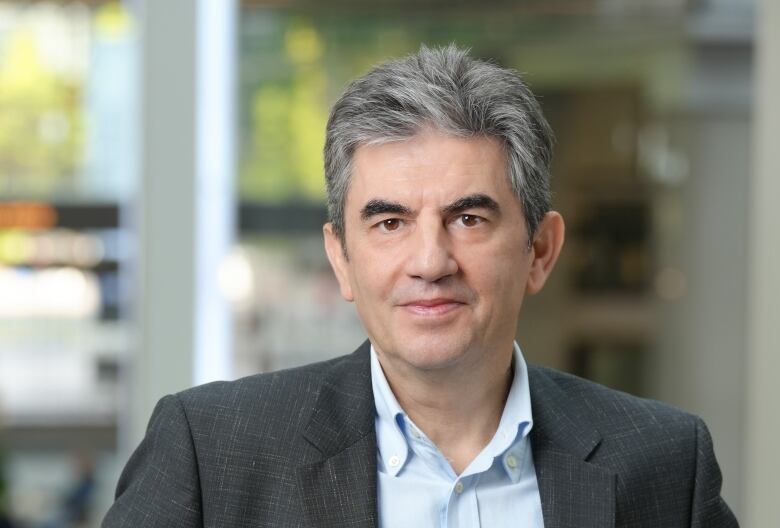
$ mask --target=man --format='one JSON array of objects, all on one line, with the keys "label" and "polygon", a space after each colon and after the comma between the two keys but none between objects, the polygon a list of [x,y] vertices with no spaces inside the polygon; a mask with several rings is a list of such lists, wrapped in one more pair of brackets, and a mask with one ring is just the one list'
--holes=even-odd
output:
[{"label": "man", "polygon": [[539,292],[553,268],[564,240],[562,216],[550,210],[549,173],[552,135],[531,92],[513,72],[471,58],[453,45],[443,49],[422,49],[413,56],[379,66],[351,85],[335,105],[328,124],[325,156],[330,222],[324,226],[325,248],[345,299],[354,302],[370,340],[349,356],[305,367],[203,386],[162,398],[153,415],[145,438],[126,466],[104,526],[248,527],[252,526],[589,527],[734,527],[738,524],[719,494],[721,479],[706,427],[698,418],[655,402],[638,399],[562,373],[526,365],[514,337],[523,296]]}]

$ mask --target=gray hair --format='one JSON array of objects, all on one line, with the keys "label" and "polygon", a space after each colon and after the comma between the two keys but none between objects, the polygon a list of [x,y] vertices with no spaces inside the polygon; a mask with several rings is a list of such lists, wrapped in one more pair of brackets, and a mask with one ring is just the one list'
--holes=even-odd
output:
[{"label": "gray hair", "polygon": [[352,82],[333,107],[327,125],[324,152],[324,163],[328,197],[328,213],[334,231],[345,242],[344,208],[350,181],[352,156],[359,146],[378,144],[411,138],[427,126],[457,137],[494,136],[501,140],[507,155],[507,170],[510,183],[522,206],[530,242],[546,212],[550,210],[550,167],[552,152],[552,132],[534,96],[516,72],[469,56],[468,51],[451,44],[442,48],[429,48],[423,45],[418,52],[405,58],[391,61],[378,65],[365,75]]}]

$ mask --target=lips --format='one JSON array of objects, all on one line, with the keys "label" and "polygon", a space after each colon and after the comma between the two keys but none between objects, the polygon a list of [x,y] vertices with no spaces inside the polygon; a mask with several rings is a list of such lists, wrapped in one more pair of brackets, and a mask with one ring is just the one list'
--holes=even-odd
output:
[{"label": "lips", "polygon": [[425,316],[438,316],[445,315],[465,305],[464,303],[455,299],[443,298],[436,298],[432,299],[417,299],[401,304],[402,307],[413,314]]}]

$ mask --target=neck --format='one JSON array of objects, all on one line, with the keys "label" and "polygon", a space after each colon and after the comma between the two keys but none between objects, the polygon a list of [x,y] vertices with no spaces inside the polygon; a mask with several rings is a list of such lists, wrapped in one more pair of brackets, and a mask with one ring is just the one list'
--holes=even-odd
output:
[{"label": "neck", "polygon": [[388,383],[403,410],[437,447],[449,461],[456,474],[460,474],[491,440],[497,430],[512,380],[512,347],[494,361],[481,361],[476,365],[424,371],[405,365],[394,365],[392,361],[386,361],[378,351],[378,357]]}]

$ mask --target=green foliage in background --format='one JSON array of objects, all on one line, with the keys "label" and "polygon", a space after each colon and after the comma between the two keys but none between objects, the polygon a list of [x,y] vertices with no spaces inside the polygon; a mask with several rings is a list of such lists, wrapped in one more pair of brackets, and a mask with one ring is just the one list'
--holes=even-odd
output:
[{"label": "green foliage in background", "polygon": [[322,41],[312,26],[302,23],[295,23],[286,28],[284,35],[283,52],[289,63],[290,75],[286,78],[261,84],[251,98],[252,131],[246,157],[241,170],[240,187],[243,194],[269,201],[279,201],[294,198],[316,201],[324,196],[324,186],[320,153],[324,144],[324,132],[327,118],[326,75],[322,61]]},{"label": "green foliage in background", "polygon": [[12,194],[48,190],[71,182],[82,161],[84,134],[84,122],[81,110],[81,86],[55,71],[42,62],[35,35],[30,29],[21,27],[8,34],[4,43],[4,52],[0,58],[0,192]]}]

